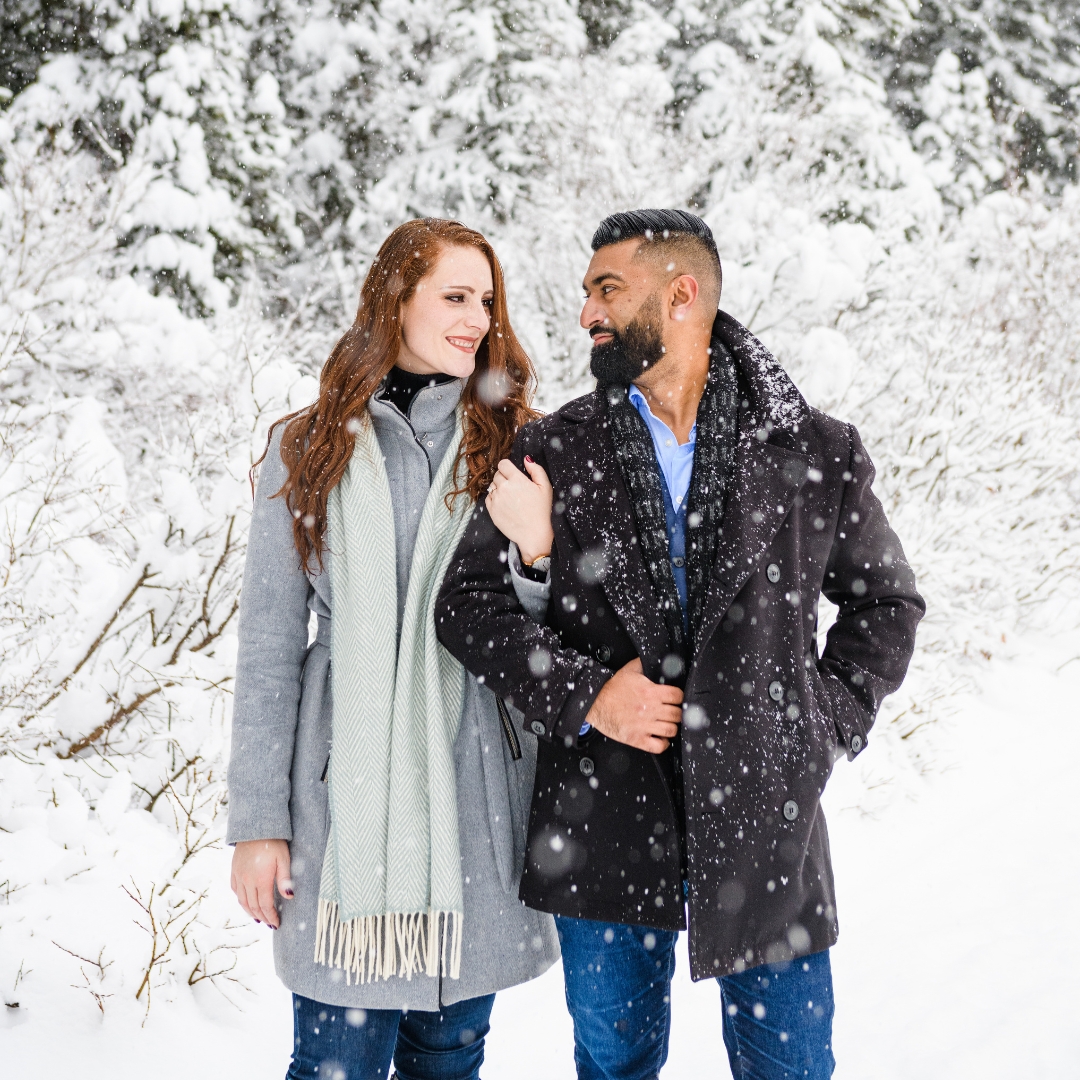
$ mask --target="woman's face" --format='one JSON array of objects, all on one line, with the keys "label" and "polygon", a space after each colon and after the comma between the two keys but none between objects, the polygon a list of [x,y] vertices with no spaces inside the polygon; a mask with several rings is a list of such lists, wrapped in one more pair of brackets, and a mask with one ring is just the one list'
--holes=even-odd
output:
[{"label": "woman's face", "polygon": [[405,370],[420,374],[444,374],[466,379],[474,372],[476,352],[490,327],[490,310],[494,294],[491,268],[485,255],[473,247],[446,247],[432,269],[418,284],[414,294],[402,310],[403,343],[396,364]]}]

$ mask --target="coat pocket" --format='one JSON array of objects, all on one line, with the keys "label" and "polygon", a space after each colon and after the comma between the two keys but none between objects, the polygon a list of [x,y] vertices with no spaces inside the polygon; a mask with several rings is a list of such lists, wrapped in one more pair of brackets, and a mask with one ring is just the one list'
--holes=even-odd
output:
[{"label": "coat pocket", "polygon": [[[502,715],[506,707],[488,688],[474,684],[474,688],[466,707],[474,709],[475,725],[470,724],[475,733],[471,754],[476,756],[481,772],[477,779],[481,781],[482,797],[486,806],[487,830],[500,884],[507,893],[515,894],[520,871],[516,869],[514,826],[514,817],[511,807],[513,796],[511,789],[518,779],[514,774],[519,765],[508,760],[507,728]],[[459,774],[459,798],[464,797]],[[463,715],[462,728],[466,726],[468,718]],[[468,797],[475,798],[479,791]]]},{"label": "coat pocket", "polygon": [[825,684],[825,678],[815,664],[808,672],[807,685],[813,695],[815,715],[827,732],[828,749],[831,754],[830,764],[845,754],[851,759],[866,746],[866,730],[869,725],[865,725],[863,716],[859,708],[845,709],[846,701],[855,701],[835,676],[828,676],[841,697],[839,710],[833,705],[833,698]]},{"label": "coat pocket", "polygon": [[521,760],[522,754],[519,736],[515,730],[513,722],[507,707],[502,697],[496,697],[496,704],[500,721],[512,760],[517,761]]}]

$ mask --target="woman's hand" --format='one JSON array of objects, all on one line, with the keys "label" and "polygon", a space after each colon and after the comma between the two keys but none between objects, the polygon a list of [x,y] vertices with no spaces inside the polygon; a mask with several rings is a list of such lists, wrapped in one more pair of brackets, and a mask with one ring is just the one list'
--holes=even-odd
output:
[{"label": "woman's hand", "polygon": [[264,922],[275,929],[281,924],[274,902],[274,883],[281,896],[291,900],[294,894],[290,873],[290,854],[287,841],[281,839],[242,841],[235,845],[231,874],[231,886],[244,910],[258,922]]},{"label": "woman's hand", "polygon": [[485,502],[493,522],[506,537],[517,544],[523,562],[528,565],[538,558],[550,554],[554,536],[551,524],[552,488],[545,470],[528,456],[524,459],[527,475],[506,458],[500,462]]}]

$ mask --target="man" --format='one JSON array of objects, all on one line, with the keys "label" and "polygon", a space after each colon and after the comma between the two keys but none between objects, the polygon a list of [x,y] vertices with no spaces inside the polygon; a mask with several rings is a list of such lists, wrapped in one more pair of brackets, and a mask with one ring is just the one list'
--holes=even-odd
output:
[{"label": "man", "polygon": [[[596,390],[522,430],[515,448],[517,466],[526,456],[546,468],[554,490],[547,625],[534,624],[520,609],[511,581],[517,555],[479,507],[453,560],[436,607],[440,639],[468,668],[521,713],[540,745],[521,900],[557,916],[579,1077],[630,1080],[655,1077],[666,1058],[674,942],[688,915],[691,975],[720,978],[724,1037],[735,1077],[828,1077],[831,1073],[832,989],[828,950],[839,934],[827,835],[819,799],[836,758],[860,754],[881,701],[904,677],[924,607],[905,556],[871,488],[875,471],[855,429],[811,408],[763,345],[719,307],[722,268],[706,223],[680,210],[642,210],[606,218],[593,237],[581,324],[592,335]],[[820,657],[815,636],[820,592],[840,608]],[[527,564],[548,552],[521,551]]]}]

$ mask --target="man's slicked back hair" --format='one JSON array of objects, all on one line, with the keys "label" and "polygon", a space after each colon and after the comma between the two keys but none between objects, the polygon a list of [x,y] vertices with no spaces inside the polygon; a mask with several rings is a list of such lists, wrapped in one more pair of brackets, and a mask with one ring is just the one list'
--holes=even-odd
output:
[{"label": "man's slicked back hair", "polygon": [[604,219],[593,234],[591,245],[594,252],[604,247],[639,237],[643,238],[649,246],[655,244],[658,248],[668,244],[679,247],[688,242],[705,256],[706,261],[715,268],[718,301],[722,284],[722,271],[717,247],[711,229],[702,219],[686,211],[675,209],[640,209],[612,214]]}]

